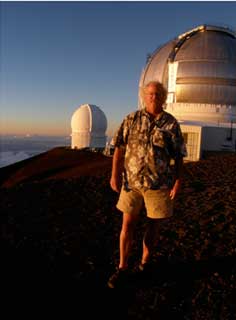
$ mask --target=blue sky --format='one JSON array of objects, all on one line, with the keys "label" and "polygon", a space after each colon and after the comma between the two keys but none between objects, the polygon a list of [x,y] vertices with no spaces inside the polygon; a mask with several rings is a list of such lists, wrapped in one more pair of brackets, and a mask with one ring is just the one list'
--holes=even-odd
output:
[{"label": "blue sky", "polygon": [[7,2],[1,1],[0,5],[1,23],[0,40],[0,68],[1,73],[0,84],[1,95],[0,126],[0,134],[26,134],[69,135],[71,131],[70,122],[72,114],[81,104],[88,103],[99,105],[106,115],[108,120],[108,135],[112,134],[125,115],[137,108],[139,79],[148,53],[152,53],[156,48],[183,33],[202,24],[210,24],[228,26],[236,31],[236,2],[215,1],[205,2],[176,1],[126,2],[72,1]]}]

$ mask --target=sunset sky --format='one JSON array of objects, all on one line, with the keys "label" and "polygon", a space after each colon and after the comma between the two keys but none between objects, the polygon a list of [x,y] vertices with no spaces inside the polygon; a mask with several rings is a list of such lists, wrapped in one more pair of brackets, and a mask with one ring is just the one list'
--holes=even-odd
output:
[{"label": "sunset sky", "polygon": [[0,36],[0,69],[1,73],[0,84],[0,134],[24,134],[69,135],[71,131],[70,122],[73,112],[82,104],[89,103],[101,107],[108,119],[108,135],[112,135],[118,125],[125,115],[137,108],[138,94],[138,84],[142,69],[145,65],[147,54],[152,53],[156,48],[181,34],[202,24],[210,24],[230,27],[236,31],[236,2],[215,1],[203,2],[178,1],[124,2],[82,2],[78,1],[26,2],[0,1],[0,19],[1,23]]}]

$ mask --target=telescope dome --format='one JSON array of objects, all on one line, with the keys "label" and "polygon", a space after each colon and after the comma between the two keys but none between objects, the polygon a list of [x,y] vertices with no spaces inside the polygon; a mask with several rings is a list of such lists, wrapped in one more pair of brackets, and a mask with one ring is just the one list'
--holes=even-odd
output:
[{"label": "telescope dome", "polygon": [[72,137],[72,148],[88,148],[86,147],[95,148],[104,148],[106,144],[106,137],[105,133],[107,129],[107,121],[106,117],[104,113],[98,106],[90,104],[84,104],[79,107],[73,114],[71,119]]},{"label": "telescope dome", "polygon": [[[149,82],[158,80],[167,88],[168,92],[167,104],[166,109],[181,120],[214,121],[212,122],[221,121],[236,120],[236,34],[228,28],[206,25],[202,25],[191,30],[166,43],[155,51],[151,56],[144,69],[140,78],[139,86],[142,87]],[[141,95],[139,95],[139,104],[140,108],[144,107]]]}]

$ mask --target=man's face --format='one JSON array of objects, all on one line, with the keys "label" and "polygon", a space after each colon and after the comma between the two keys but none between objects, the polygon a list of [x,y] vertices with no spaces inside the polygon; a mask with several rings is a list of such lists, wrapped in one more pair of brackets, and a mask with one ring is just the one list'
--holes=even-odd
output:
[{"label": "man's face", "polygon": [[144,100],[146,108],[147,111],[151,113],[157,113],[161,111],[162,109],[162,105],[160,104],[158,90],[156,86],[154,85],[149,85],[149,86],[145,88],[144,95]]}]

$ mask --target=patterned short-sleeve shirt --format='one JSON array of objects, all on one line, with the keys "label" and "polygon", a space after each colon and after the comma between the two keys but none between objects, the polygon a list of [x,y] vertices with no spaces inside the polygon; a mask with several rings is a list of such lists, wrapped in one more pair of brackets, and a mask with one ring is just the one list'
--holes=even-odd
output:
[{"label": "patterned short-sleeve shirt", "polygon": [[186,156],[186,148],[180,127],[176,119],[170,114],[164,111],[161,112],[157,118],[153,119],[148,112],[143,109],[129,114],[123,121],[114,138],[114,147],[125,147],[125,157],[123,177],[123,184],[126,189],[139,188],[150,189],[171,188],[173,176],[171,171],[170,162],[171,158],[175,159],[178,157],[182,157]]}]

